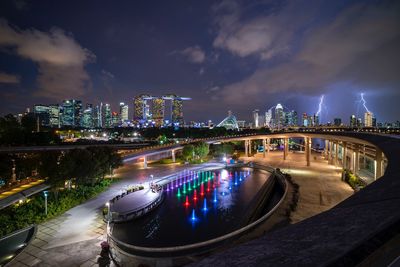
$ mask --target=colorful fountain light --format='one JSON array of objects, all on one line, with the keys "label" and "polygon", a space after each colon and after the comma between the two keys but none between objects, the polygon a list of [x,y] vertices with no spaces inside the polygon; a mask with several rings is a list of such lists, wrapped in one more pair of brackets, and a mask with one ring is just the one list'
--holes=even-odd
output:
[{"label": "colorful fountain light", "polygon": [[194,193],[193,200],[196,201],[197,199],[197,191],[198,190],[194,189]]},{"label": "colorful fountain light", "polygon": [[195,213],[195,210],[194,209],[192,210],[191,221],[193,221],[193,222],[197,220]]},{"label": "colorful fountain light", "polygon": [[200,187],[200,195],[203,196],[204,196],[204,184],[202,183]]},{"label": "colorful fountain light", "polygon": [[178,188],[178,190],[177,197],[180,198],[181,196],[180,188]]},{"label": "colorful fountain light", "polygon": [[184,182],[183,187],[183,194],[186,194],[186,184]]},{"label": "colorful fountain light", "polygon": [[216,203],[217,201],[217,191],[218,190],[214,189],[214,195],[213,202]]},{"label": "colorful fountain light", "polygon": [[207,192],[210,192],[210,179],[207,184]]},{"label": "colorful fountain light", "polygon": [[197,184],[196,182],[196,178],[194,176],[193,183],[193,188],[196,188]]},{"label": "colorful fountain light", "polygon": [[237,186],[238,185],[237,178],[236,176],[235,179],[234,185]]},{"label": "colorful fountain light", "polygon": [[188,191],[191,191],[192,190],[191,186],[191,182],[189,180],[188,187]]},{"label": "colorful fountain light", "polygon": [[169,192],[170,191],[169,184],[169,182],[166,187],[166,191]]},{"label": "colorful fountain light", "polygon": [[207,201],[205,197],[203,203],[204,203],[203,206],[203,211],[207,211]]},{"label": "colorful fountain light", "polygon": [[188,196],[186,196],[186,200],[184,204],[187,208],[190,204],[188,198]]}]

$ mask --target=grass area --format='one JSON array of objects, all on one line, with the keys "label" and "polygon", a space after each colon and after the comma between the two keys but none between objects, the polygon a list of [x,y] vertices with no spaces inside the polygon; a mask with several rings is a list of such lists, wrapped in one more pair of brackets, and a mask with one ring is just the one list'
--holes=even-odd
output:
[{"label": "grass area", "polygon": [[43,194],[37,194],[21,203],[15,204],[4,209],[0,212],[0,237],[8,234],[32,224],[38,224],[51,219],[60,215],[72,208],[96,196],[107,189],[113,181],[112,179],[105,179],[93,186],[81,186],[76,189],[67,190],[67,189],[56,192],[54,191],[50,191],[48,196],[47,215],[45,213],[45,202]]}]

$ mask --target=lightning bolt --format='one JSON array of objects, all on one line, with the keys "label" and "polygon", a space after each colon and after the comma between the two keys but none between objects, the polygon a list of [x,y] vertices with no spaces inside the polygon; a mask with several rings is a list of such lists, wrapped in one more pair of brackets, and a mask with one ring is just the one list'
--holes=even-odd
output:
[{"label": "lightning bolt", "polygon": [[322,110],[324,98],[324,96],[323,94],[320,98],[320,101],[318,107],[318,111],[316,113],[317,117],[318,115],[319,117]]},{"label": "lightning bolt", "polygon": [[365,99],[364,98],[364,93],[361,93],[361,100],[360,101],[364,107],[367,112],[370,112],[366,105],[367,103]]}]

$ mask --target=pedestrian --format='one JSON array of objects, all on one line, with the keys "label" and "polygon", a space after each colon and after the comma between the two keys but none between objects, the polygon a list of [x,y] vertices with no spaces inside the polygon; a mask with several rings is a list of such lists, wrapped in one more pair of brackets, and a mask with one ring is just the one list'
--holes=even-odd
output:
[{"label": "pedestrian", "polygon": [[101,267],[109,267],[110,265],[111,260],[110,259],[110,249],[109,245],[107,241],[104,241],[100,244],[101,248],[100,256],[97,260],[98,265]]}]

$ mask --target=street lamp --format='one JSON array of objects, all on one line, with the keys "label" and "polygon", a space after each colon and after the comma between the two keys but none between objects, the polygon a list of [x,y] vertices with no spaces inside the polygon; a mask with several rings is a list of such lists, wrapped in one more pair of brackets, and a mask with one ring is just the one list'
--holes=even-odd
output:
[{"label": "street lamp", "polygon": [[48,191],[43,191],[43,192],[45,199],[45,215],[47,216],[48,211],[47,210],[47,203]]}]

